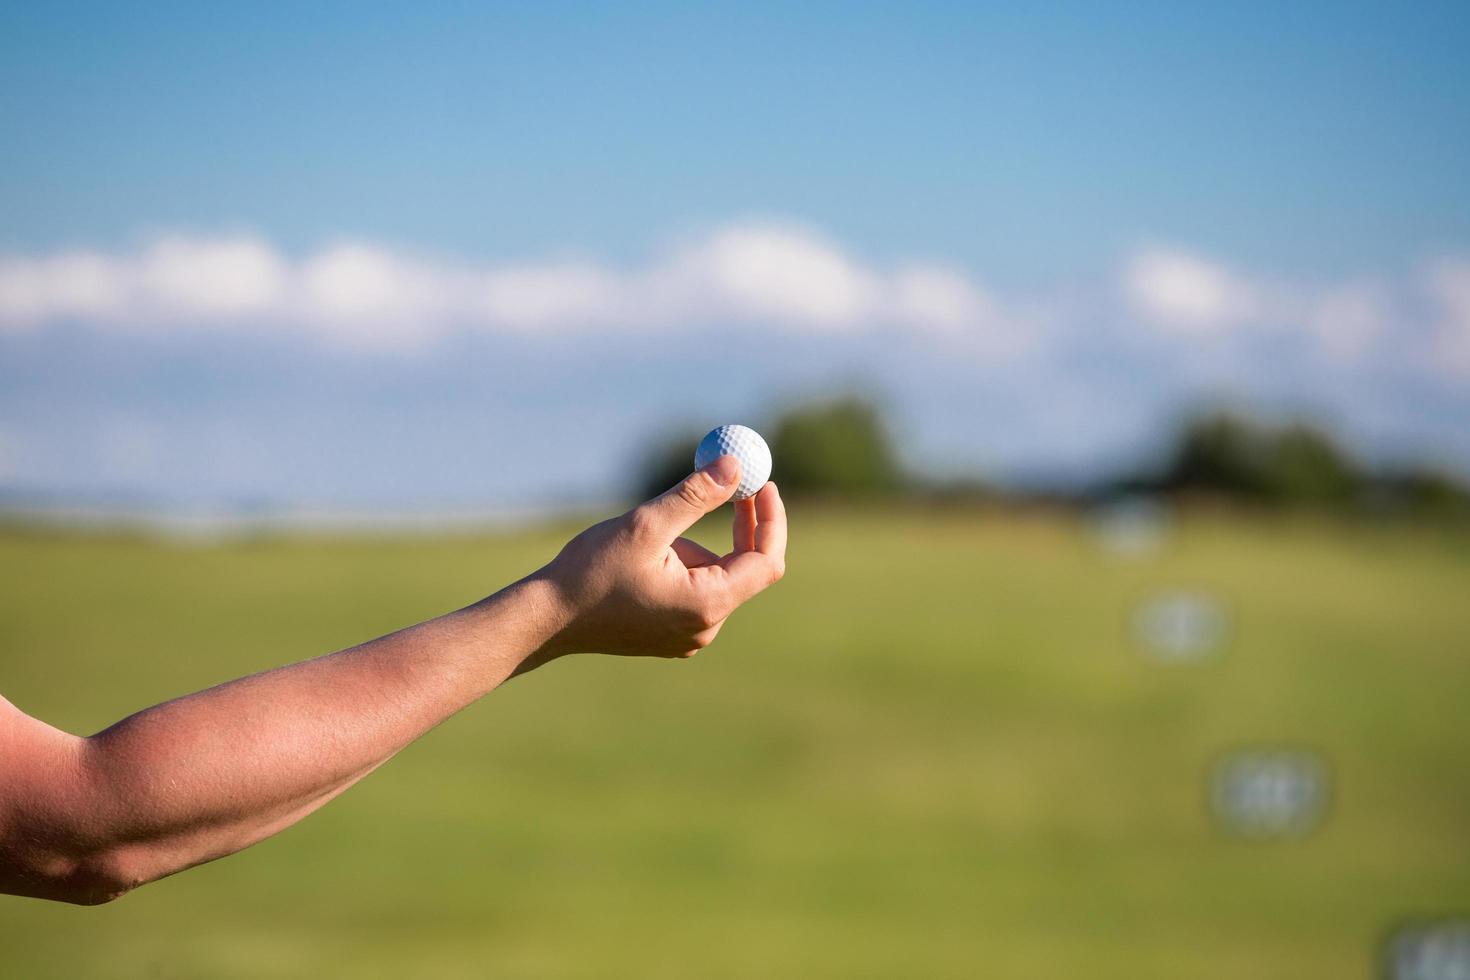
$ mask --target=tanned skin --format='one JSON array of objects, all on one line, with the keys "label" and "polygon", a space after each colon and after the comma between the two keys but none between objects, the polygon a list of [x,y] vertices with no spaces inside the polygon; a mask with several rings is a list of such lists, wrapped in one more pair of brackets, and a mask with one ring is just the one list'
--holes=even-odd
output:
[{"label": "tanned skin", "polygon": [[84,904],[101,904],[166,875],[239,851],[286,828],[331,800],[417,738],[512,677],[574,652],[685,659],[710,644],[734,609],[782,577],[787,534],[785,511],[774,483],[735,506],[732,552],[720,557],[680,535],[731,498],[739,478],[739,462],[728,455],[695,473],[666,493],[578,535],[545,567],[470,606],[348,649],[240,679],[143,710],[88,738],[69,734],[28,716],[0,696],[0,892]]}]

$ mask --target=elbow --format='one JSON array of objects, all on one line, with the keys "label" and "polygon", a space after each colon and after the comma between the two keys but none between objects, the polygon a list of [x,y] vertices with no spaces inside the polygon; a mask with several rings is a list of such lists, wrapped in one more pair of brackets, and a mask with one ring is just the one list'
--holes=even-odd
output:
[{"label": "elbow", "polygon": [[70,872],[66,879],[64,901],[78,905],[92,906],[110,903],[152,880],[155,876],[147,873],[138,857],[137,847],[115,847],[96,853],[87,855],[71,862]]},{"label": "elbow", "polygon": [[66,882],[62,900],[71,904],[86,906],[96,906],[113,902],[150,880],[133,871],[125,860],[116,855],[105,854],[87,857],[78,863]]},{"label": "elbow", "polygon": [[[0,778],[0,892],[82,905],[104,905],[167,873],[168,853],[138,832],[127,818],[129,802],[109,778],[105,760],[98,757],[94,739],[80,739],[43,726],[14,758],[0,758]],[[0,729],[0,744],[6,744],[6,732]]]},{"label": "elbow", "polygon": [[20,876],[21,887],[14,891],[34,897],[85,906],[97,906],[115,901],[151,879],[141,868],[129,848],[118,848],[78,855],[52,855],[35,860]]}]

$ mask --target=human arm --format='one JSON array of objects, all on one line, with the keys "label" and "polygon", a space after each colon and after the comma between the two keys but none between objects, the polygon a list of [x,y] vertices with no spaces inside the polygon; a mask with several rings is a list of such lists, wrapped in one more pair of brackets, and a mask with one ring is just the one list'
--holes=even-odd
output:
[{"label": "human arm", "polygon": [[734,551],[720,558],[678,535],[730,497],[739,472],[727,457],[645,505],[582,532],[549,565],[474,605],[344,651],[255,675],[146,709],[87,739],[63,733],[0,700],[0,891],[88,904],[110,900],[138,885],[242,849],[292,824],[333,798],[426,731],[516,674],[575,651],[686,657],[712,640],[730,611],[780,576],[785,538],[784,513],[774,484],[736,507]]}]

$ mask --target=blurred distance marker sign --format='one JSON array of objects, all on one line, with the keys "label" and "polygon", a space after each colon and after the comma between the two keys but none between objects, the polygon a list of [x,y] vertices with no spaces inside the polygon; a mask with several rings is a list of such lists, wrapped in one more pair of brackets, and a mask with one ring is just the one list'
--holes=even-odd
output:
[{"label": "blurred distance marker sign", "polygon": [[1136,606],[1131,619],[1133,639],[1151,659],[1166,663],[1184,663],[1202,660],[1221,652],[1228,643],[1233,632],[1228,604],[1217,596],[1205,591],[1190,589],[1166,589],[1150,595]]},{"label": "blurred distance marker sign", "polygon": [[1209,803],[1212,818],[1221,829],[1232,836],[1254,839],[1301,838],[1315,831],[1326,819],[1331,797],[1330,768],[1324,756],[1313,749],[1277,746],[1241,748],[1227,752],[1216,761],[1210,774]]},{"label": "blurred distance marker sign", "polygon": [[1387,943],[1384,960],[1384,971],[1389,980],[1470,980],[1470,920],[1445,920],[1439,922],[1408,925],[1396,930]]},{"label": "blurred distance marker sign", "polygon": [[1162,548],[1171,531],[1171,515],[1164,502],[1154,498],[1140,495],[1115,498],[1094,508],[1090,516],[1091,529],[1099,545],[1108,554],[1127,559],[1143,558],[1154,554]]}]

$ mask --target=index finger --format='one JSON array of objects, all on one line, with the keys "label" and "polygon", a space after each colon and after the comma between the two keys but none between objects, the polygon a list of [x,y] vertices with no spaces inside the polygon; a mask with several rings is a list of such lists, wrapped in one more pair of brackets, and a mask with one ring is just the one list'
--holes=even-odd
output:
[{"label": "index finger", "polygon": [[734,518],[732,530],[732,550],[736,552],[755,550],[756,511],[754,498],[746,498],[734,502]]}]

